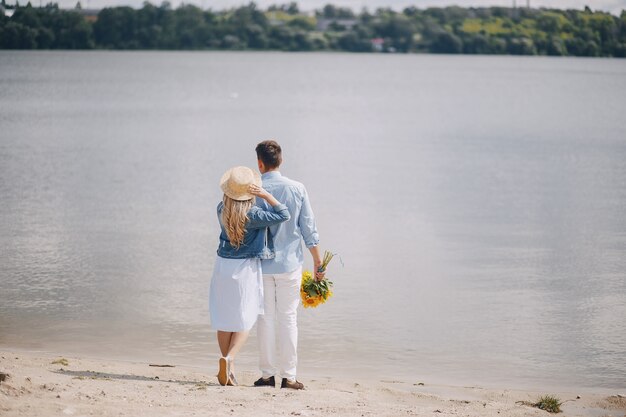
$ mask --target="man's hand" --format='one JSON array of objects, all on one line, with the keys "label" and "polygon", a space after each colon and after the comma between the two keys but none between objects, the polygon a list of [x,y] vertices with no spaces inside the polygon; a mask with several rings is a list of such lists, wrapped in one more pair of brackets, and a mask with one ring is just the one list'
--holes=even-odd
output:
[{"label": "man's hand", "polygon": [[324,279],[325,277],[325,271],[321,271],[319,270],[321,266],[321,261],[315,261],[314,263],[315,277],[317,281],[320,281]]},{"label": "man's hand", "polygon": [[325,271],[319,271],[320,266],[321,268],[322,260],[319,251],[319,250],[318,246],[314,246],[309,248],[309,250],[312,256],[315,274],[315,278],[317,281],[321,281],[325,276]]}]

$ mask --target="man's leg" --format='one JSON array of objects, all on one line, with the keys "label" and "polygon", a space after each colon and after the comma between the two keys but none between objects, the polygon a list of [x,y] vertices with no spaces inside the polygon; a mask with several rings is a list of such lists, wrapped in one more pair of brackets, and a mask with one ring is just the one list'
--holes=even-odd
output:
[{"label": "man's leg", "polygon": [[259,315],[257,329],[257,336],[259,344],[260,357],[259,363],[260,369],[262,373],[262,377],[266,379],[276,374],[276,326],[275,322],[276,312],[276,294],[275,277],[272,275],[263,275],[264,295],[264,315]]},{"label": "man's leg", "polygon": [[279,344],[279,356],[278,365],[281,378],[286,378],[291,381],[296,381],[297,353],[298,332],[297,325],[297,310],[300,300],[300,287],[301,281],[302,269],[301,267],[296,270],[286,274],[277,275],[275,280],[276,286],[276,310]]}]

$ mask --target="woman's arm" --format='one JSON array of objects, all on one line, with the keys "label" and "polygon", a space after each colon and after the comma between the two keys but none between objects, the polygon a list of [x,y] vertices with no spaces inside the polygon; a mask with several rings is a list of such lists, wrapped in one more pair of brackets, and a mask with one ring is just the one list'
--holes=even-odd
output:
[{"label": "woman's arm", "polygon": [[249,221],[246,227],[250,229],[267,227],[272,225],[281,223],[290,219],[290,214],[287,207],[279,202],[279,201],[264,189],[255,185],[251,185],[249,191],[250,193],[267,201],[272,207],[273,211],[265,210],[255,205],[248,214]]},{"label": "woman's arm", "polygon": [[249,185],[249,193],[256,196],[266,200],[269,205],[273,207],[281,203],[271,194],[265,190],[265,189],[254,184]]}]

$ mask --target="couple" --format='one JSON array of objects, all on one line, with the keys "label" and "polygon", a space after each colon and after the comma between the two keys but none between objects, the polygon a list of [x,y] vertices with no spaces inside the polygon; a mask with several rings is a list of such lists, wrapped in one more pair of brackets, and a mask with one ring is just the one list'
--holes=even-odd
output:
[{"label": "couple", "polygon": [[[225,173],[219,183],[225,195],[216,208],[221,229],[219,246],[210,289],[210,311],[212,327],[217,329],[217,338],[222,356],[219,360],[218,382],[222,385],[237,385],[234,370],[234,358],[245,342],[250,330],[258,319],[257,333],[259,342],[261,377],[255,382],[255,386],[275,386],[275,376],[282,378],[281,388],[303,389],[304,385],[296,380],[297,350],[297,308],[299,304],[303,257],[301,243],[303,239],[313,258],[314,270],[318,271],[322,262],[318,248],[319,240],[313,214],[305,188],[302,184],[282,176],[279,170],[282,160],[282,150],[277,142],[270,140],[259,143],[256,148],[259,170],[262,176],[248,167],[234,167]],[[317,271],[316,279],[323,279],[325,273]],[[278,349],[275,343],[278,336]]]}]

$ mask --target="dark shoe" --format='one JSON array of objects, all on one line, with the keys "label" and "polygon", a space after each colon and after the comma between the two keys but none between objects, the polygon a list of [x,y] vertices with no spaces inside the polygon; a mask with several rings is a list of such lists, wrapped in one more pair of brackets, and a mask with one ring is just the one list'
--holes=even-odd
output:
[{"label": "dark shoe", "polygon": [[298,390],[302,390],[304,389],[304,385],[300,382],[296,381],[290,381],[286,378],[282,378],[281,388],[288,388]]},{"label": "dark shoe", "polygon": [[271,377],[267,379],[261,378],[254,382],[254,386],[258,387],[267,386],[275,387],[275,380],[274,376]]}]

